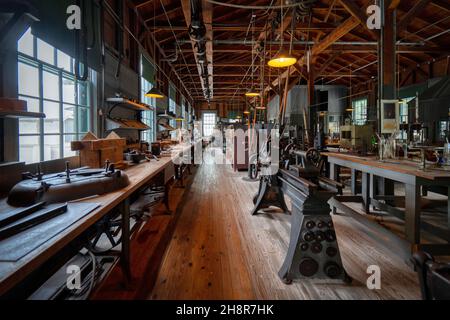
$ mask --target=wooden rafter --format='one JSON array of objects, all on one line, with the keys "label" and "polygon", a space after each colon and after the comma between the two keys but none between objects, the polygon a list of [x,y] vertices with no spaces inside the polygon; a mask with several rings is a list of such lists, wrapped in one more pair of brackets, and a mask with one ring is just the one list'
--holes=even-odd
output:
[{"label": "wooden rafter", "polygon": [[361,9],[365,9],[367,6],[368,2],[367,2],[361,7],[360,7],[352,0],[339,0],[339,1],[344,8],[354,17],[358,20],[361,25],[366,28],[366,30],[376,39],[380,38],[379,37],[379,33],[378,33],[374,30],[372,30],[368,29],[367,22],[367,16],[365,12]]},{"label": "wooden rafter", "polygon": [[417,15],[429,4],[431,0],[419,0],[414,6],[414,7],[407,12],[405,16],[401,19],[397,25],[397,28],[398,32],[399,32],[407,28],[408,26]]},{"label": "wooden rafter", "polygon": [[[311,56],[315,56],[321,53],[334,43],[345,35],[359,25],[359,21],[353,16],[346,20],[332,32],[327,36],[318,44],[314,45],[311,50]],[[284,79],[293,74],[297,70],[294,68],[290,68],[291,71],[286,71],[281,75],[279,79],[274,80],[272,84],[276,87],[279,83],[280,79]],[[306,62],[306,56],[304,55],[297,63],[299,67],[303,66]],[[268,89],[266,87],[266,92]]]}]

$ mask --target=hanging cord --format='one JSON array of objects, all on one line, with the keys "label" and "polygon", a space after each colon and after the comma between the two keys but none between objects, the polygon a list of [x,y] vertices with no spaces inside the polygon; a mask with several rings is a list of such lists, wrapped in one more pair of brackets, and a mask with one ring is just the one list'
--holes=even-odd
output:
[{"label": "hanging cord", "polygon": [[87,50],[92,50],[95,48],[97,40],[96,37],[96,33],[97,29],[94,27],[96,23],[96,18],[95,20],[96,14],[95,14],[96,9],[99,9],[100,11],[100,5],[98,1],[99,0],[92,0],[91,2],[90,0],[91,8],[91,22],[92,34],[92,38],[90,42],[87,46]]},{"label": "hanging cord", "polygon": [[120,13],[120,18],[121,28],[119,32],[118,41],[119,53],[119,57],[117,65],[115,77],[116,77],[117,80],[120,76],[121,70],[121,66],[123,59],[123,48],[124,42],[123,33],[125,28],[124,19],[123,9],[121,6]]},{"label": "hanging cord", "polygon": [[[77,0],[76,4],[80,7],[82,7],[83,13],[81,18],[82,26],[81,30],[76,29],[74,33],[75,35],[75,75],[77,80],[82,81],[86,81],[88,78],[87,55],[87,28],[85,24],[85,19],[83,19],[85,7],[85,0]],[[81,64],[83,67],[83,72],[81,72]]]},{"label": "hanging cord", "polygon": [[91,261],[92,265],[91,279],[90,280],[89,286],[86,290],[86,288],[83,289],[78,293],[73,296],[79,300],[87,300],[91,294],[93,290],[96,280],[96,275],[97,263],[95,255],[93,253],[90,248],[86,247],[85,247],[89,256],[90,256]]},{"label": "hanging cord", "polygon": [[275,6],[271,5],[267,6],[253,6],[243,5],[228,3],[221,2],[213,0],[205,0],[208,2],[217,5],[235,8],[241,9],[254,10],[267,10],[274,9],[274,10],[286,8],[293,8],[300,7],[301,4],[308,4],[313,3],[317,0],[312,0],[304,1],[306,0],[297,3],[291,4],[283,4]]}]

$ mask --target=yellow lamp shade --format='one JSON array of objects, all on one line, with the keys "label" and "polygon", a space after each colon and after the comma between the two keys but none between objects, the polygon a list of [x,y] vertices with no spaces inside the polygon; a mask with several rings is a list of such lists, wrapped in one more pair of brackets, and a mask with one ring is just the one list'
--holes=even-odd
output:
[{"label": "yellow lamp shade", "polygon": [[160,99],[164,98],[164,96],[161,92],[160,90],[155,87],[153,88],[145,94],[145,96],[151,98]]},{"label": "yellow lamp shade", "polygon": [[250,111],[244,111],[244,114],[249,115],[250,113]]},{"label": "yellow lamp shade", "polygon": [[260,96],[260,93],[258,92],[252,87],[250,90],[245,93],[245,96],[250,97],[256,97]]},{"label": "yellow lamp shade", "polygon": [[268,61],[268,65],[271,67],[278,68],[283,68],[288,67],[293,65],[297,62],[297,58],[294,57],[288,53],[282,50],[280,50],[272,59]]}]

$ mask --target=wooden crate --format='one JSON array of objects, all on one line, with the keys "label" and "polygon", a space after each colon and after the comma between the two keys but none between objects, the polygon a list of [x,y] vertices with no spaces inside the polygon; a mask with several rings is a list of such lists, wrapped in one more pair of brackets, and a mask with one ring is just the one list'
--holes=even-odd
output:
[{"label": "wooden crate", "polygon": [[126,146],[126,138],[121,138],[115,133],[113,132],[104,139],[100,139],[92,133],[88,133],[81,141],[75,141],[71,142],[71,147],[72,151],[79,151],[80,162],[80,166],[88,166],[92,168],[101,168],[105,166],[105,162],[108,160],[112,163],[114,163],[116,168],[120,169],[126,167],[126,164],[123,160],[123,153]]}]

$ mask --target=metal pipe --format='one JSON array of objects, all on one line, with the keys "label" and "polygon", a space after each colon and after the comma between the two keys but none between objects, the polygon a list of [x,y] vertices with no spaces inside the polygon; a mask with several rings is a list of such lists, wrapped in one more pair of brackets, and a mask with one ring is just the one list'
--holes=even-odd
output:
[{"label": "metal pipe", "polygon": [[[260,43],[258,41],[234,40],[212,40],[213,44],[218,45],[249,45],[253,46]],[[365,46],[363,45],[377,46],[379,42],[373,41],[369,42],[357,41],[339,41],[334,43],[334,45],[358,45]],[[410,46],[424,46],[424,42],[397,42],[397,45]],[[320,43],[313,41],[293,41],[293,45],[314,45]],[[188,39],[181,39],[177,41],[180,44],[190,44],[192,40]],[[267,41],[266,44],[271,45],[281,45],[281,41]]]}]

